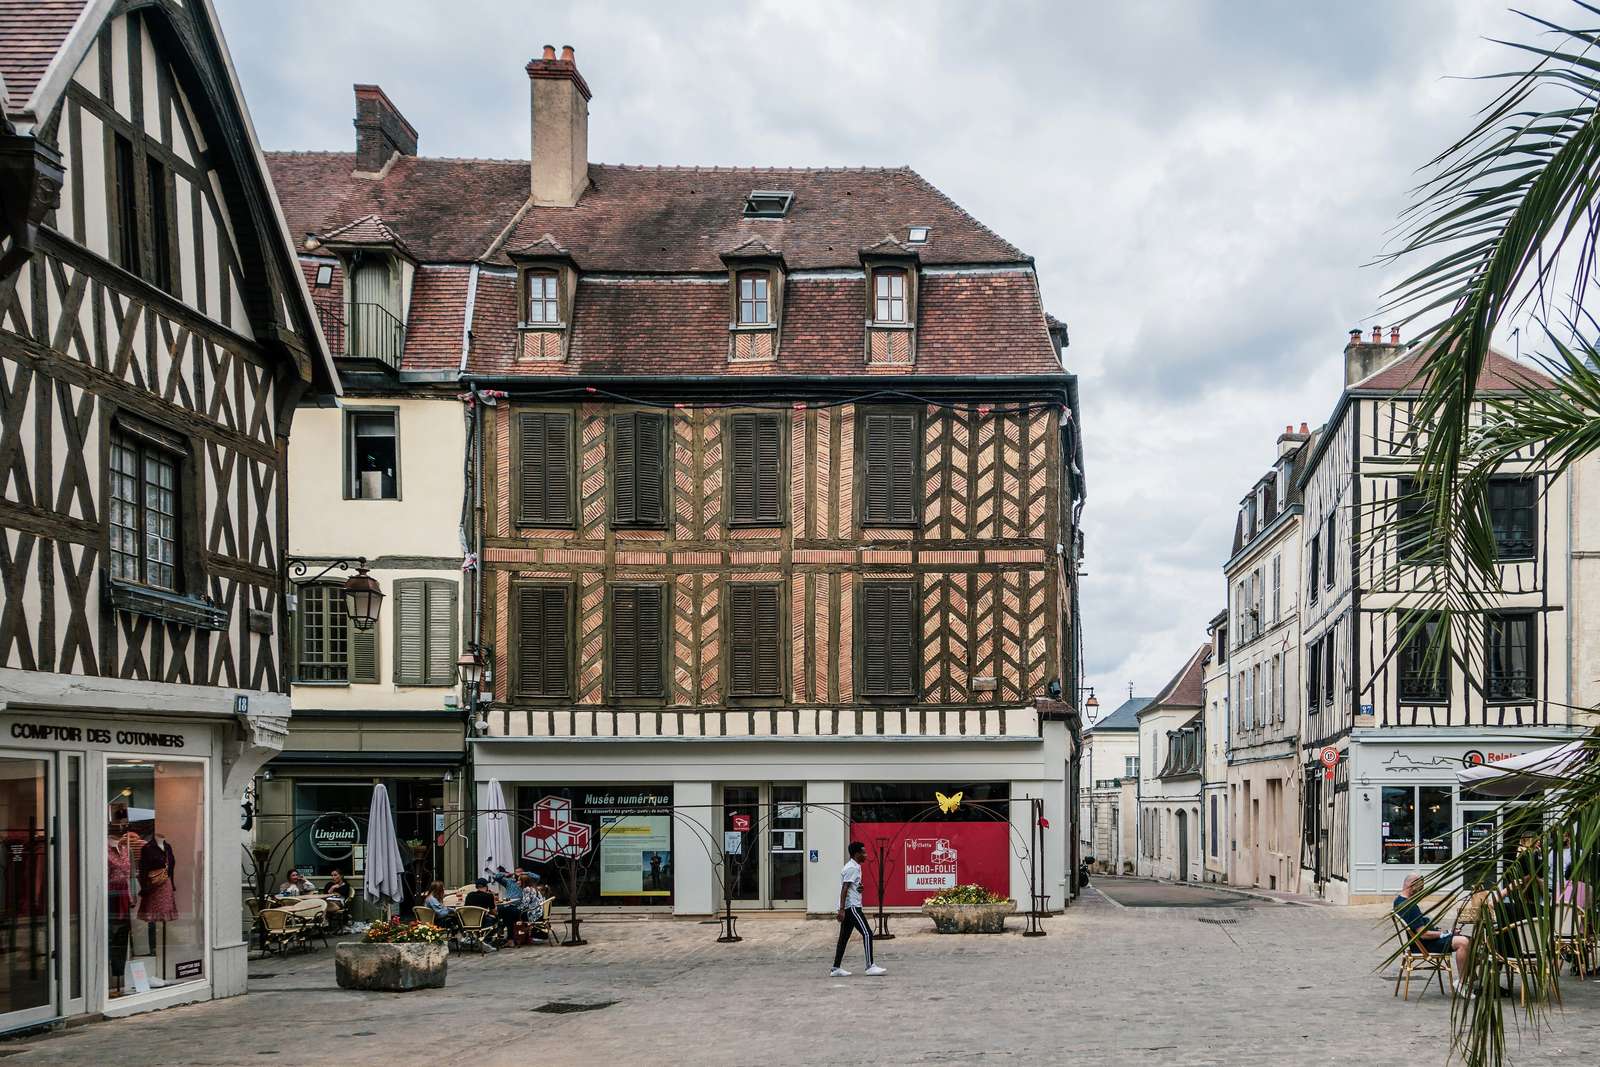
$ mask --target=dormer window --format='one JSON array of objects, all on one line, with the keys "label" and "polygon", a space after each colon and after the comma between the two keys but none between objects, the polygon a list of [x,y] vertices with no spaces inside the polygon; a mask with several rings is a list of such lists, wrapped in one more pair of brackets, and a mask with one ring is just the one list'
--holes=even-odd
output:
[{"label": "dormer window", "polygon": [[527,324],[555,325],[561,323],[558,294],[558,274],[552,270],[527,271]]},{"label": "dormer window", "polygon": [[767,271],[745,271],[738,274],[738,324],[742,326],[765,326],[770,324],[769,275]]},{"label": "dormer window", "polygon": [[875,300],[875,322],[881,323],[903,324],[907,321],[906,284],[906,272],[900,269],[881,269],[874,272]]},{"label": "dormer window", "polygon": [[746,197],[743,215],[748,218],[782,218],[787,215],[795,197],[793,191],[771,190],[754,190]]}]

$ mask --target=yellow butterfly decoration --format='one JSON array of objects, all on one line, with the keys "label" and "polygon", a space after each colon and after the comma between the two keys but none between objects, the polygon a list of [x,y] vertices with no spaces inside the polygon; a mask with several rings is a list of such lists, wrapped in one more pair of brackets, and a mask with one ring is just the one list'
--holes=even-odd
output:
[{"label": "yellow butterfly decoration", "polygon": [[952,796],[947,796],[941,792],[936,791],[935,796],[942,813],[953,813],[958,809],[964,793],[959,791]]}]

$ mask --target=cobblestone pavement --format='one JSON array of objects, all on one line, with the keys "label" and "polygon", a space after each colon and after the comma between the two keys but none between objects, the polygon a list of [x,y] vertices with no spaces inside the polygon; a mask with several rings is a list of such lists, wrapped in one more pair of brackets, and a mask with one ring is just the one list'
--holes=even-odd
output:
[{"label": "cobblestone pavement", "polygon": [[[888,976],[829,979],[826,973],[836,928],[831,922],[755,916],[741,920],[742,944],[718,945],[715,926],[659,919],[585,923],[592,944],[581,948],[530,948],[452,958],[447,990],[375,995],[337,990],[330,952],[255,962],[250,996],[83,1026],[58,1035],[0,1044],[5,1064],[134,1067],[203,1064],[409,1064],[540,1065],[875,1063],[880,1064],[1399,1064],[1420,1067],[1446,1062],[1449,1001],[1437,993],[1402,1003],[1375,968],[1384,956],[1382,909],[1311,907],[1255,899],[1234,908],[1119,907],[1091,890],[1069,913],[1048,920],[1046,938],[940,936],[925,931],[922,917],[896,918],[897,940],[879,945]],[[1538,1043],[1525,1036],[1513,1062],[1532,1065],[1590,1063],[1600,1045],[1600,982],[1565,982],[1566,1010]],[[592,1012],[551,1015],[531,1010],[549,1001],[615,1004]],[[845,966],[860,971],[860,945],[854,942]],[[1101,882],[1113,893],[1132,885]]]}]

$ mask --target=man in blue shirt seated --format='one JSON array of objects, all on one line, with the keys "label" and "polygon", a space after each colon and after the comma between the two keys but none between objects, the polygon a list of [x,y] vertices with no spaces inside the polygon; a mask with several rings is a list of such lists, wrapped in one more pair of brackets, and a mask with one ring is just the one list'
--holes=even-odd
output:
[{"label": "man in blue shirt seated", "polygon": [[[1401,894],[1394,898],[1393,907],[1396,914],[1412,935],[1416,947],[1430,953],[1453,953],[1456,979],[1456,993],[1468,996],[1465,978],[1467,973],[1469,937],[1432,928],[1417,902],[1423,888],[1424,880],[1420,874],[1411,874],[1404,880]],[[1407,951],[1413,951],[1412,946],[1408,946]]]},{"label": "man in blue shirt seated", "polygon": [[[508,937],[512,934],[515,924],[523,919],[523,890],[521,882],[526,872],[520,868],[509,874],[502,868],[496,868],[491,876],[503,889],[503,898],[495,913],[497,921]],[[537,880],[536,874],[532,879]]]}]

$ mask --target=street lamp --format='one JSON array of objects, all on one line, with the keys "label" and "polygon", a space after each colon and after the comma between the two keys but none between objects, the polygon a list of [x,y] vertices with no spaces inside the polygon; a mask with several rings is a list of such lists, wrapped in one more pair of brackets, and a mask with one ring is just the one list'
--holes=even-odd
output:
[{"label": "street lamp", "polygon": [[482,663],[478,651],[475,647],[467,646],[458,658],[457,667],[462,684],[471,692],[475,692],[482,677]]},{"label": "street lamp", "polygon": [[344,559],[333,560],[314,576],[306,577],[310,568],[304,560],[295,560],[288,566],[288,580],[298,587],[315,583],[335,570],[354,571],[344,582],[342,589],[345,612],[350,623],[359,631],[369,631],[378,621],[384,596],[378,581],[371,577],[364,557],[358,557],[354,562]]}]

